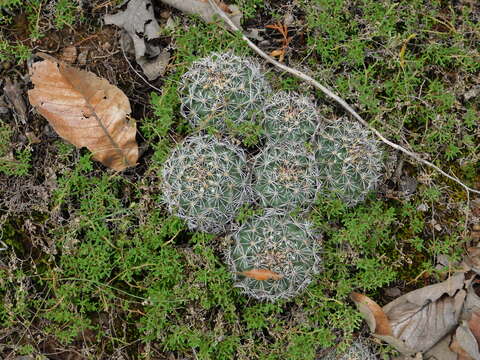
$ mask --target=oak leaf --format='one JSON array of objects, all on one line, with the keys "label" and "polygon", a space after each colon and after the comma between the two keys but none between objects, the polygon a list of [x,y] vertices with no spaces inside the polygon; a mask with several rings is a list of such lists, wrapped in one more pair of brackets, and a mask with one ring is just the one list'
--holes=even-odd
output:
[{"label": "oak leaf", "polygon": [[480,359],[480,320],[480,312],[478,313],[472,313],[469,320],[464,320],[456,330],[456,331],[450,346],[451,350],[459,355],[459,360],[476,360]]},{"label": "oak leaf", "polygon": [[[389,343],[405,354],[412,354],[429,350],[457,326],[466,296],[464,286],[465,277],[464,273],[458,273],[443,282],[412,291],[398,298],[381,308],[371,299],[367,302],[362,298],[359,302],[359,297],[352,294],[352,299],[357,305],[361,313],[370,320],[369,324],[376,337]],[[392,331],[379,332],[377,323],[383,324],[381,329],[389,329],[385,323],[385,316]]]},{"label": "oak leaf", "polygon": [[128,117],[131,111],[129,100],[121,90],[109,83],[106,79],[100,78],[92,73],[71,67],[43,54],[37,54],[45,60],[34,63],[30,69],[31,80],[34,85],[33,89],[28,91],[29,100],[39,113],[45,117],[60,136],[78,147],[87,147],[92,153],[94,159],[115,170],[120,171],[135,165],[138,159],[138,147],[135,139],[136,135],[136,123]]}]

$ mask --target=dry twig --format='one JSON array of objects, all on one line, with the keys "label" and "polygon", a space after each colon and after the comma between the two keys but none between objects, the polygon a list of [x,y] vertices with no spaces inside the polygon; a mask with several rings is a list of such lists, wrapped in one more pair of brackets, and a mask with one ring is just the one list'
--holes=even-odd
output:
[{"label": "dry twig", "polygon": [[[455,182],[464,188],[468,195],[470,192],[480,194],[480,190],[478,190],[471,188],[459,180],[457,177],[450,175],[434,164],[422,158],[417,154],[391,141],[386,138],[358,114],[346,101],[311,77],[295,69],[289,67],[277,61],[268,55],[243,34],[241,34],[243,40],[247,42],[248,46],[256,52],[260,56],[270,63],[274,65],[278,68],[293,75],[294,76],[305,81],[321,91],[326,95],[334,100],[352,115],[355,119],[368,128],[384,143],[392,148],[401,152],[421,163],[436,170],[440,174]],[[208,0],[209,3],[215,11],[230,27],[232,29],[241,33],[241,31],[217,5],[213,0]]]}]

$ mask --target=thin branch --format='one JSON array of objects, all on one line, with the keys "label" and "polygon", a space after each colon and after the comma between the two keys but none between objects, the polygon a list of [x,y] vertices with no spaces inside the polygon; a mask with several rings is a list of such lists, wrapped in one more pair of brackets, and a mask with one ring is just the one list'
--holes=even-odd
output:
[{"label": "thin branch", "polygon": [[125,53],[123,46],[122,41],[120,41],[120,45],[122,52],[123,55],[129,66],[136,74],[138,76],[148,85],[152,88],[162,93],[162,90],[157,87],[156,87],[149,82],[138,72],[137,72],[128,59]]},{"label": "thin branch", "polygon": [[480,191],[469,187],[458,179],[458,178],[447,173],[434,164],[422,158],[417,154],[387,139],[377,130],[373,127],[356,112],[348,103],[333,92],[321,84],[311,77],[295,69],[289,67],[275,60],[257,46],[241,32],[241,31],[217,5],[213,0],[208,0],[209,3],[218,15],[234,30],[240,32],[243,40],[247,42],[248,46],[268,62],[274,65],[278,68],[293,75],[294,76],[303,80],[321,91],[326,95],[334,100],[346,110],[357,120],[372,131],[382,142],[395,149],[405,154],[423,164],[434,169],[442,175],[455,182],[464,188],[468,192],[480,194]]}]

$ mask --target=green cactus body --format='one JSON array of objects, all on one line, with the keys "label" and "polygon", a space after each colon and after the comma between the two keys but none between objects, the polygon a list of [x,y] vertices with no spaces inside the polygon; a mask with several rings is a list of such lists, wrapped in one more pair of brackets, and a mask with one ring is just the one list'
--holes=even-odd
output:
[{"label": "green cactus body", "polygon": [[194,62],[191,68],[183,75],[180,89],[182,102],[181,111],[183,116],[188,119],[193,127],[202,127],[212,126],[222,131],[226,131],[230,123],[237,126],[247,121],[255,121],[257,115],[261,110],[267,95],[271,91],[267,82],[261,73],[259,65],[253,60],[249,58],[242,58],[230,53],[214,53],[207,57]]},{"label": "green cactus body", "polygon": [[314,155],[302,144],[292,142],[272,143],[255,157],[253,173],[254,177],[254,192],[262,206],[283,209],[293,209],[297,207],[303,208],[308,207],[315,197],[317,189],[317,184],[318,176],[316,168]]},{"label": "green cactus body", "polygon": [[357,123],[345,119],[341,119],[328,126],[319,133],[315,143],[315,157],[317,161],[318,171],[322,185],[320,190],[333,194],[343,200],[347,205],[352,206],[364,200],[368,193],[375,189],[380,178],[382,167],[382,153],[376,141],[368,129]]},{"label": "green cactus body", "polygon": [[269,139],[276,142],[285,140],[301,142],[301,143],[310,141],[320,123],[320,117],[315,106],[307,97],[299,95],[295,93],[279,92],[269,99],[264,106],[264,117],[263,122],[266,134]]},{"label": "green cactus body", "polygon": [[207,135],[187,138],[180,146],[175,149],[165,164],[163,170],[163,194],[170,211],[186,221],[190,229],[195,229],[206,232],[221,233],[225,231],[241,206],[251,198],[250,182],[246,170],[246,160],[244,152],[230,143],[218,140],[212,136]]},{"label": "green cactus body", "polygon": [[[302,291],[311,281],[314,274],[318,273],[320,264],[320,258],[318,254],[320,246],[312,231],[309,223],[301,223],[289,216],[275,210],[268,210],[265,215],[254,217],[245,223],[235,232],[231,236],[234,242],[228,252],[226,257],[235,281],[235,285],[243,290],[247,294],[255,298],[273,301],[283,298],[290,298]],[[278,279],[259,280],[243,275],[243,273],[253,269],[260,269],[272,271],[282,278]]]}]

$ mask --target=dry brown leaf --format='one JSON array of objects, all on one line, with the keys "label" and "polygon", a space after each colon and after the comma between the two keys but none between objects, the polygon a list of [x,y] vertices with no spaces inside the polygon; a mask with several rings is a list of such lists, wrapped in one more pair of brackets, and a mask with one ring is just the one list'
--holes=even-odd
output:
[{"label": "dry brown leaf", "polygon": [[462,316],[462,320],[469,319],[472,313],[480,312],[480,296],[476,292],[478,289],[478,285],[480,280],[480,276],[475,276],[466,282],[467,284],[467,294],[464,305]]},{"label": "dry brown leaf", "polygon": [[151,0],[130,0],[125,10],[117,12],[116,14],[107,14],[104,18],[105,24],[112,24],[124,29],[121,39],[121,45],[123,49],[127,51],[133,47],[136,60],[149,80],[154,80],[165,73],[169,60],[169,52],[160,46],[156,40],[160,39],[160,27],[155,17],[153,7]]},{"label": "dry brown leaf", "polygon": [[458,354],[452,351],[451,347],[452,341],[452,334],[448,334],[432,348],[427,351],[424,355],[424,360],[460,360]]},{"label": "dry brown leaf", "polygon": [[366,321],[369,326],[371,331],[375,334],[380,335],[392,335],[392,330],[388,319],[382,308],[375,302],[366,296],[359,293],[353,292],[350,296],[351,298],[359,308],[361,313],[366,316]]},{"label": "dry brown leaf", "polygon": [[[179,10],[186,14],[191,14],[198,15],[205,21],[209,23],[214,22],[217,17],[217,15],[208,2],[204,0],[161,0],[162,2]],[[241,28],[240,21],[241,23],[242,14],[239,8],[235,5],[227,5],[221,1],[217,1],[217,3],[222,10],[229,16],[234,24],[239,28]]]},{"label": "dry brown leaf", "polygon": [[359,310],[368,318],[372,318],[377,322],[385,323],[383,314],[387,317],[392,333],[383,330],[384,334],[374,332],[375,336],[391,344],[401,352],[407,354],[427,351],[454,329],[458,323],[466,295],[464,288],[465,273],[457,273],[445,281],[416,290],[399,297],[382,308],[383,313],[378,310],[370,298],[368,303],[364,300],[360,302]]},{"label": "dry brown leaf", "polygon": [[480,360],[480,346],[479,348],[480,340],[480,313],[472,313],[468,321],[463,321],[457,329],[454,336],[450,349],[459,355],[459,359],[464,360]]},{"label": "dry brown leaf", "polygon": [[464,263],[467,264],[465,265],[480,275],[480,247],[471,247],[467,249],[467,255],[464,259]]},{"label": "dry brown leaf", "polygon": [[468,322],[468,326],[470,330],[475,338],[478,344],[480,344],[480,309],[478,312],[474,312]]},{"label": "dry brown leaf", "polygon": [[23,96],[23,92],[20,83],[16,81],[12,82],[8,76],[5,80],[4,88],[3,89],[7,99],[12,105],[15,112],[19,119],[23,124],[27,124],[27,108]]},{"label": "dry brown leaf", "polygon": [[[106,166],[119,171],[136,164],[138,157],[138,147],[135,139],[136,133],[136,123],[128,117],[131,111],[129,101],[125,94],[106,80],[98,77],[92,73],[74,68],[49,58],[45,60],[34,63],[30,69],[31,79],[34,85],[33,89],[28,91],[30,103],[45,117],[60,136],[78,147],[87,147],[93,154],[93,158],[101,162]],[[40,54],[44,58],[48,57]]]},{"label": "dry brown leaf", "polygon": [[239,273],[239,274],[259,281],[272,280],[279,280],[283,278],[284,276],[282,275],[267,269],[250,269],[252,270],[247,270]]}]

